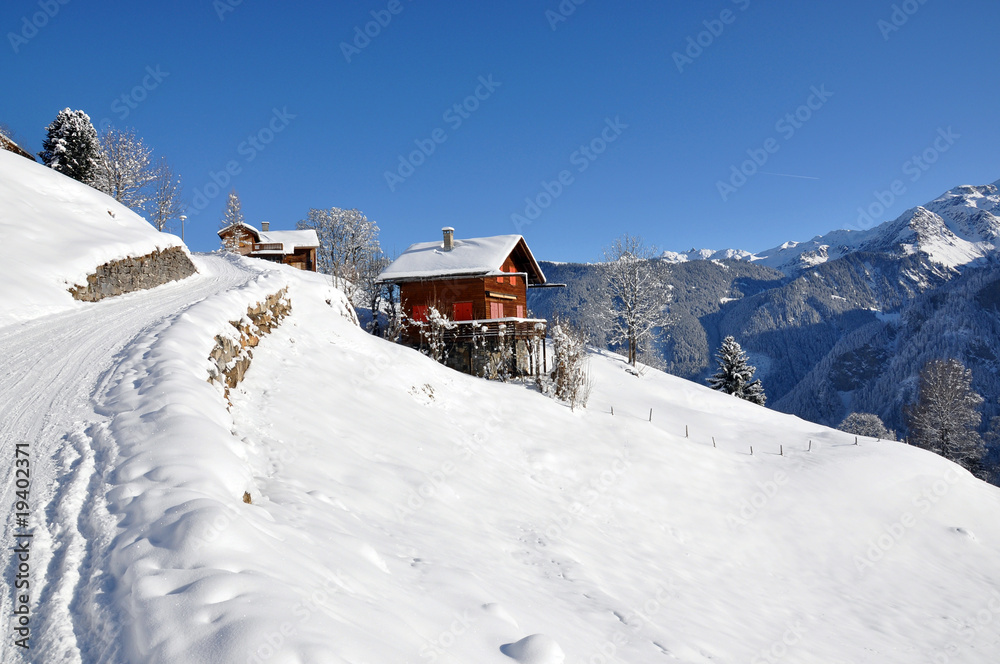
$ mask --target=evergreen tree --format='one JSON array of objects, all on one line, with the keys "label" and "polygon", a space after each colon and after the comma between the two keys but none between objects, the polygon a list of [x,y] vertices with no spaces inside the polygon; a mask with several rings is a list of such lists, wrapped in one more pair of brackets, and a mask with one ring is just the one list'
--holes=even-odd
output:
[{"label": "evergreen tree", "polygon": [[82,110],[75,111],[67,108],[58,113],[57,117],[47,128],[47,136],[43,143],[43,151],[38,153],[44,164],[61,173],[87,184],[92,182],[100,161],[101,149],[96,132],[88,115]]},{"label": "evergreen tree", "polygon": [[895,440],[895,433],[887,429],[882,421],[876,414],[869,413],[852,412],[836,427],[840,430],[859,436],[889,440]]},{"label": "evergreen tree", "polygon": [[752,378],[757,369],[748,363],[748,357],[739,344],[732,336],[727,336],[716,355],[718,363],[718,369],[715,374],[708,379],[708,384],[714,389],[763,406],[766,402],[766,397],[761,382]]},{"label": "evergreen tree", "polygon": [[926,363],[920,373],[918,401],[906,410],[909,432],[909,442],[934,452],[959,464],[978,475],[982,475],[981,461],[986,449],[978,430],[982,417],[978,410],[984,399],[971,388],[972,372],[956,359],[944,360],[932,360]]},{"label": "evergreen tree", "polygon": [[228,251],[239,252],[241,245],[252,239],[250,232],[245,226],[245,220],[241,208],[241,202],[236,191],[232,190],[229,194],[223,218],[220,223],[220,229],[232,227],[234,232],[223,239],[223,247]]}]

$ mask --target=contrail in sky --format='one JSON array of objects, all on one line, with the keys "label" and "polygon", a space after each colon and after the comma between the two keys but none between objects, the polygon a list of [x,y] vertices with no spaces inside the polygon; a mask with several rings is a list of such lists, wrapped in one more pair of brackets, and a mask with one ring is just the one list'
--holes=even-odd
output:
[{"label": "contrail in sky", "polygon": [[765,174],[777,176],[797,178],[806,179],[818,180],[821,178],[815,177],[784,174],[773,173],[769,172],[760,172],[761,174]]}]

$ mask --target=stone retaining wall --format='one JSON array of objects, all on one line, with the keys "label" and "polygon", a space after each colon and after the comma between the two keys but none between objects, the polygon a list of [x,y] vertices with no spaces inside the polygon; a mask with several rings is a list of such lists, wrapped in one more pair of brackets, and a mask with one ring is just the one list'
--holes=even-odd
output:
[{"label": "stone retaining wall", "polygon": [[190,259],[181,247],[171,247],[162,251],[158,250],[152,253],[138,257],[131,257],[103,264],[97,268],[94,274],[88,275],[86,285],[78,285],[68,290],[76,300],[95,302],[105,298],[133,291],[147,289],[190,276],[197,271]]},{"label": "stone retaining wall", "polygon": [[261,337],[274,330],[291,311],[291,303],[287,296],[287,287],[265,297],[265,302],[259,302],[248,307],[246,315],[240,320],[230,322],[237,332],[235,336],[215,335],[216,345],[209,356],[214,365],[210,371],[209,382],[222,383],[227,399],[229,390],[241,382],[252,361],[252,349],[258,345]]}]

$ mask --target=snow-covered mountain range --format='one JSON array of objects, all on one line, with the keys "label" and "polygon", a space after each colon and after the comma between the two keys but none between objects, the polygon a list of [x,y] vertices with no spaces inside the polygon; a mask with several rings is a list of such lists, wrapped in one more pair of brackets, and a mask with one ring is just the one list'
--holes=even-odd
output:
[{"label": "snow-covered mountain range", "polygon": [[[672,264],[667,280],[672,296],[672,324],[658,350],[665,370],[695,380],[703,380],[713,367],[713,353],[725,335],[734,335],[750,353],[769,395],[769,406],[834,426],[852,410],[876,412],[897,430],[905,426],[902,407],[913,398],[921,363],[938,356],[957,357],[973,368],[974,384],[985,397],[984,424],[1000,412],[1000,336],[993,334],[995,309],[979,306],[980,290],[990,285],[1000,237],[1000,192],[996,184],[955,187],[929,203],[910,209],[898,218],[866,230],[836,230],[805,242],[790,242],[763,252],[693,250],[681,253],[666,252],[662,257]],[[531,305],[540,316],[564,311],[583,325],[596,326],[582,315],[602,281],[593,265],[543,265],[550,278],[570,285],[562,292],[536,294]],[[949,298],[967,299],[966,306],[938,307],[938,294],[958,277],[968,277],[946,291]],[[911,352],[910,342],[920,345],[919,352]]]},{"label": "snow-covered mountain range", "polygon": [[950,190],[931,202],[908,210],[896,219],[865,230],[835,230],[804,242],[790,241],[768,250],[756,252],[730,249],[716,251],[707,249],[678,252],[667,251],[661,256],[671,262],[732,259],[752,261],[793,276],[805,270],[856,252],[867,252],[893,255],[926,254],[935,263],[947,268],[958,268],[974,262],[995,251],[1000,230],[1000,181],[993,184],[979,186],[963,185]]}]

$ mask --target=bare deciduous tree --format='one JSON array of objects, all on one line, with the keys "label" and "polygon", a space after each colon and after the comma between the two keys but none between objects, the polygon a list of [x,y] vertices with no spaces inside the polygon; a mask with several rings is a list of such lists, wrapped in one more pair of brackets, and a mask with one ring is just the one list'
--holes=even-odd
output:
[{"label": "bare deciduous tree", "polygon": [[344,291],[355,305],[363,305],[370,302],[370,292],[366,292],[366,282],[372,282],[383,267],[384,256],[378,242],[378,226],[357,209],[346,210],[334,207],[329,209],[311,209],[306,219],[298,222],[297,228],[316,230],[320,243],[317,260],[318,271],[332,275],[335,287]]},{"label": "bare deciduous tree", "polygon": [[148,206],[147,218],[156,229],[162,232],[167,230],[168,222],[177,219],[185,212],[186,206],[181,198],[181,182],[179,177],[175,175],[165,158],[161,157],[152,184],[151,196]]},{"label": "bare deciduous tree", "polygon": [[634,366],[641,346],[654,338],[668,323],[667,306],[670,298],[668,290],[662,280],[662,275],[666,268],[662,261],[656,259],[655,249],[645,244],[640,237],[626,234],[618,238],[604,250],[605,298],[602,314],[608,335],[608,342],[614,345],[627,345],[629,363]]},{"label": "bare deciduous tree", "polygon": [[554,348],[553,369],[554,397],[569,404],[574,411],[577,404],[585,408],[589,396],[591,385],[586,348],[586,335],[557,317],[553,322],[551,333]]},{"label": "bare deciduous tree", "polygon": [[932,451],[953,461],[974,472],[981,472],[981,460],[986,451],[983,441],[977,430],[982,418],[977,408],[983,403],[983,398],[971,388],[972,372],[956,359],[930,360],[921,370],[917,403],[906,409],[910,443]]},{"label": "bare deciduous tree", "polygon": [[101,151],[98,165],[93,176],[93,186],[138,213],[145,207],[152,197],[152,185],[157,179],[157,170],[152,161],[152,151],[132,129],[121,130],[111,127],[100,138]]}]

